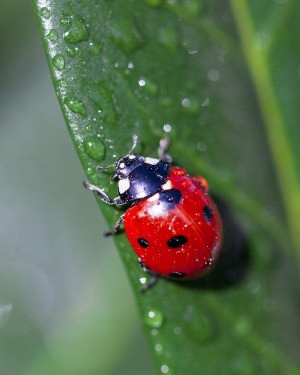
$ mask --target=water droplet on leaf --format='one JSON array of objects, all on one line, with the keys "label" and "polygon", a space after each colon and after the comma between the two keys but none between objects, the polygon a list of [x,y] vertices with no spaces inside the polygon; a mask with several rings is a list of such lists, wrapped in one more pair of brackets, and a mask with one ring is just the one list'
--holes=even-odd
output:
[{"label": "water droplet on leaf", "polygon": [[148,311],[145,318],[145,321],[147,325],[153,328],[159,328],[163,325],[164,321],[164,318],[162,314],[159,310],[155,309],[152,309]]},{"label": "water droplet on leaf", "polygon": [[100,52],[102,48],[103,47],[93,42],[90,42],[88,46],[89,47],[88,51],[91,56],[95,56],[99,55]]},{"label": "water droplet on leaf", "polygon": [[80,114],[82,117],[86,117],[87,113],[86,112],[85,106],[83,105],[81,101],[79,101],[76,97],[72,96],[64,98],[64,102],[66,105],[72,112]]},{"label": "water droplet on leaf", "polygon": [[214,82],[218,80],[220,78],[220,74],[218,70],[214,69],[210,69],[207,74],[209,80]]},{"label": "water droplet on leaf", "polygon": [[183,108],[185,111],[186,112],[190,114],[194,114],[198,113],[199,109],[199,103],[196,99],[190,98],[184,98],[181,103]]},{"label": "water droplet on leaf", "polygon": [[175,327],[174,330],[173,329],[175,335],[180,335],[181,333],[181,328],[179,327]]},{"label": "water droplet on leaf", "polygon": [[140,80],[139,78],[138,84],[144,91],[153,96],[156,95],[157,91],[157,85],[152,82],[148,79],[141,78]]},{"label": "water droplet on leaf", "polygon": [[103,143],[98,139],[94,137],[88,137],[84,139],[83,144],[84,150],[89,157],[98,162],[103,160],[105,152],[105,147]]},{"label": "water droplet on leaf", "polygon": [[52,42],[53,42],[57,41],[58,37],[58,35],[56,31],[57,30],[51,29],[47,36],[48,39]]},{"label": "water droplet on leaf", "polygon": [[73,15],[72,15],[69,20],[68,26],[67,27],[64,33],[64,38],[66,42],[70,44],[74,44],[84,40],[88,37],[88,33],[85,25],[83,21],[80,17]]},{"label": "water droplet on leaf", "polygon": [[60,54],[58,54],[56,55],[52,58],[53,67],[54,66],[57,70],[62,71],[64,69],[65,63],[64,57]]},{"label": "water droplet on leaf", "polygon": [[39,12],[40,16],[46,19],[49,19],[50,17],[50,12],[48,8],[44,7],[42,8],[41,8]]},{"label": "water droplet on leaf", "polygon": [[164,374],[169,374],[169,366],[165,364],[161,366],[161,372]]},{"label": "water droplet on leaf", "polygon": [[62,87],[67,87],[67,81],[63,78],[57,81],[57,86]]},{"label": "water droplet on leaf", "polygon": [[74,56],[75,58],[75,50],[73,48],[69,47],[67,47],[66,51],[69,57],[73,58]]},{"label": "water droplet on leaf", "polygon": [[163,126],[163,130],[168,133],[172,130],[172,128],[170,124],[164,124]]}]

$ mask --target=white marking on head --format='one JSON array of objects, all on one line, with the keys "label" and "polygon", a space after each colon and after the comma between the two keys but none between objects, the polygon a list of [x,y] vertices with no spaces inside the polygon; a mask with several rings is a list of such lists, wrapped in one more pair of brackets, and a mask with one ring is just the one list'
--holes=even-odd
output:
[{"label": "white marking on head", "polygon": [[159,161],[159,160],[154,158],[148,157],[147,158],[146,156],[145,161],[147,164],[156,165]]},{"label": "white marking on head", "polygon": [[120,167],[121,169],[125,167],[125,165],[122,161],[119,165],[119,169]]},{"label": "white marking on head", "polygon": [[161,186],[163,190],[168,190],[172,189],[173,186],[170,180],[168,180],[165,184]]},{"label": "white marking on head", "polygon": [[129,159],[135,159],[137,157],[134,155],[129,155]]},{"label": "white marking on head", "polygon": [[154,202],[158,200],[159,198],[159,193],[156,193],[156,194],[152,196],[147,199],[148,202]]},{"label": "white marking on head", "polygon": [[118,189],[120,194],[122,194],[129,189],[130,185],[130,183],[129,179],[121,179],[118,183]]}]

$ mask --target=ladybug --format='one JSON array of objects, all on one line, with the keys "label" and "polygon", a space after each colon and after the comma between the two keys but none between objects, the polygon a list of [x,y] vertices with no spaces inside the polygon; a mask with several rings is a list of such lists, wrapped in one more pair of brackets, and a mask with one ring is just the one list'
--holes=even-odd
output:
[{"label": "ladybug", "polygon": [[137,136],[133,136],[133,145],[129,152],[115,163],[107,167],[96,167],[100,170],[106,170],[114,166],[116,171],[111,179],[118,179],[118,186],[119,196],[112,200],[99,188],[84,180],[84,186],[98,195],[102,201],[112,206],[128,205],[129,207],[120,217],[112,230],[108,234],[116,234],[123,222],[128,239],[137,255],[139,264],[142,269],[152,275],[150,282],[142,287],[143,292],[156,283],[159,276],[174,280],[184,280],[193,279],[205,274],[211,269],[218,257],[222,242],[222,223],[218,210],[208,194],[208,185],[204,177],[193,177],[187,174],[185,169],[177,167],[170,168],[171,158],[166,152],[169,142],[167,138],[160,141],[159,153],[159,159],[144,157],[136,153],[131,153],[137,144]]}]

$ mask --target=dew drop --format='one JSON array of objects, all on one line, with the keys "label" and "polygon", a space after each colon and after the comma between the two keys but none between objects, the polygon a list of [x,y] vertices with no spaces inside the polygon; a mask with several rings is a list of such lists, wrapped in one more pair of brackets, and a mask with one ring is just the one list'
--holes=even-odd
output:
[{"label": "dew drop", "polygon": [[62,87],[67,87],[67,81],[63,78],[57,81],[57,86]]},{"label": "dew drop", "polygon": [[55,55],[52,59],[52,63],[55,68],[60,71],[62,71],[64,69],[65,63],[64,57],[60,54]]},{"label": "dew drop", "polygon": [[70,44],[74,44],[84,40],[88,37],[88,33],[85,25],[83,21],[80,17],[73,15],[70,18],[69,22],[67,23],[67,27],[64,33],[64,39],[66,42]]},{"label": "dew drop", "polygon": [[63,27],[70,26],[70,22],[66,17],[62,17],[60,21],[61,26]]},{"label": "dew drop", "polygon": [[206,145],[204,142],[198,142],[197,145],[197,150],[201,152],[204,152],[205,151],[207,146]]},{"label": "dew drop", "polygon": [[210,100],[207,96],[207,98],[205,98],[203,102],[201,104],[202,107],[205,107],[209,105]]},{"label": "dew drop", "polygon": [[154,336],[157,336],[158,334],[158,330],[154,328],[151,330],[151,334]]},{"label": "dew drop", "polygon": [[148,79],[147,80],[144,78],[140,78],[138,82],[138,85],[147,93],[153,96],[156,95],[158,88],[157,90],[157,85],[152,82]]},{"label": "dew drop", "polygon": [[76,46],[74,49],[75,53],[79,56],[82,56],[82,49],[81,49]]},{"label": "dew drop", "polygon": [[169,366],[165,364],[161,366],[161,371],[164,375],[165,374],[169,373]]},{"label": "dew drop", "polygon": [[218,70],[214,69],[210,69],[207,73],[208,78],[209,80],[214,82],[218,80],[220,78],[220,74]]},{"label": "dew drop", "polygon": [[167,124],[163,125],[163,130],[168,133],[169,132],[173,129],[172,128],[170,124]]},{"label": "dew drop", "polygon": [[53,42],[57,41],[58,37],[58,35],[56,31],[57,30],[51,29],[47,36],[48,39],[52,42]]},{"label": "dew drop", "polygon": [[87,125],[85,128],[85,130],[88,134],[89,133],[93,130],[92,129],[91,125]]},{"label": "dew drop", "polygon": [[173,329],[175,335],[180,335],[182,330],[181,329],[180,327],[175,327],[174,330]]},{"label": "dew drop", "polygon": [[191,185],[191,181],[188,179],[183,179],[181,183],[181,186],[184,188],[189,188]]},{"label": "dew drop", "polygon": [[50,17],[50,12],[48,8],[44,7],[40,9],[39,13],[41,17],[45,19],[49,19]]},{"label": "dew drop", "polygon": [[99,55],[100,51],[101,53],[102,46],[97,44],[94,42],[89,42],[88,47],[88,51],[91,56],[95,56]]},{"label": "dew drop", "polygon": [[86,112],[85,106],[83,105],[81,101],[79,101],[76,97],[72,96],[71,96],[64,98],[64,103],[72,112],[80,114],[82,117],[86,117],[87,113]]},{"label": "dew drop", "polygon": [[145,318],[145,321],[147,325],[153,328],[159,328],[163,325],[164,321],[164,318],[162,314],[159,310],[155,309],[152,309],[148,311]]},{"label": "dew drop", "polygon": [[84,150],[89,157],[98,162],[103,160],[105,152],[105,147],[103,143],[98,139],[94,137],[88,137],[84,139],[83,144]]},{"label": "dew drop", "polygon": [[67,55],[72,58],[75,57],[75,50],[72,48],[68,46],[66,49]]},{"label": "dew drop", "polygon": [[199,102],[195,99],[184,98],[181,103],[183,108],[185,111],[186,112],[190,114],[196,114],[199,110]]},{"label": "dew drop", "polygon": [[141,87],[145,86],[145,81],[142,77],[138,82],[139,86]]},{"label": "dew drop", "polygon": [[147,278],[145,277],[141,277],[139,280],[142,285],[146,284],[147,280]]},{"label": "dew drop", "polygon": [[162,345],[158,343],[158,344],[155,345],[155,349],[157,352],[161,352],[162,350]]}]

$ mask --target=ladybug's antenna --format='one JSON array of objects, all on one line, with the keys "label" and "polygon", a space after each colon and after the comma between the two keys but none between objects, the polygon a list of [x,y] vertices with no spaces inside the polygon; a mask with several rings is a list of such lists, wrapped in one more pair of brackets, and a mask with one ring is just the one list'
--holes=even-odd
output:
[{"label": "ladybug's antenna", "polygon": [[135,148],[137,144],[138,138],[138,137],[135,133],[132,138],[133,142],[132,146],[129,151],[128,154],[131,154],[132,152]]},{"label": "ladybug's antenna", "polygon": [[[115,163],[113,163],[107,166],[97,166],[96,169],[101,171],[105,171],[111,169],[112,167],[116,167],[117,163],[116,161]],[[129,154],[131,154],[135,147],[136,147],[137,143],[138,137],[137,135],[133,135],[132,139],[133,141],[133,143],[128,153]]]},{"label": "ladybug's antenna", "polygon": [[111,169],[111,168],[116,166],[116,163],[113,163],[107,166],[97,166],[96,169],[101,171],[105,171]]}]

